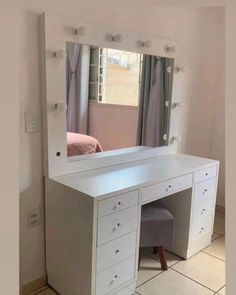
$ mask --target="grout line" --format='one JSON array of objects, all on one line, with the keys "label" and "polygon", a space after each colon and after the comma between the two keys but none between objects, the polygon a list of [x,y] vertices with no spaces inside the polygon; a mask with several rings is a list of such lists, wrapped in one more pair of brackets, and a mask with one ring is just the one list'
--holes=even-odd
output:
[{"label": "grout line", "polygon": [[224,260],[213,255],[208,253],[203,250],[202,252],[201,250],[201,252],[210,256],[221,261],[225,263],[225,260]]},{"label": "grout line", "polygon": [[226,235],[224,234],[214,233],[220,236],[217,237],[213,240],[210,242],[212,243],[218,239]]},{"label": "grout line", "polygon": [[[147,283],[151,280],[163,273],[166,271],[161,270],[159,273],[150,278],[144,282],[137,286],[136,285],[136,289],[142,286]],[[149,256],[144,253],[142,253],[143,255],[153,260],[158,263],[160,263],[154,259],[153,258]],[[168,268],[170,269],[177,264],[183,260],[179,260],[181,261],[178,261],[175,263],[170,267]]]},{"label": "grout line", "polygon": [[[143,252],[143,256],[144,255],[153,260],[156,262],[158,262],[160,265],[160,261],[155,259],[152,257],[151,258],[151,254],[148,254]],[[181,258],[180,259],[180,260],[176,262],[172,265],[167,268],[170,268],[174,266],[180,262],[184,260]],[[176,255],[171,253],[171,254],[176,256],[178,257],[180,257]]]},{"label": "grout line", "polygon": [[219,292],[227,285],[225,285],[219,289],[216,293],[217,295],[218,293]]},{"label": "grout line", "polygon": [[161,272],[157,274],[150,278],[146,281],[137,286],[136,285],[136,289],[142,286],[150,281],[164,272],[165,271],[161,271]]},{"label": "grout line", "polygon": [[36,295],[40,294],[46,290],[50,288],[49,287],[47,284],[46,286],[42,287],[41,288],[30,293],[29,295]]},{"label": "grout line", "polygon": [[213,292],[217,292],[216,291],[210,288],[195,280],[190,277],[189,277],[186,275],[174,269],[172,269],[172,270],[185,277],[193,281],[199,285],[200,285]]}]

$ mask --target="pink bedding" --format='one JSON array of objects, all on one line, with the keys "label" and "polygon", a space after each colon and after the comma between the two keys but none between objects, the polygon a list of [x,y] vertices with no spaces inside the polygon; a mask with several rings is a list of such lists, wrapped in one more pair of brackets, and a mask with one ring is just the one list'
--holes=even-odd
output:
[{"label": "pink bedding", "polygon": [[77,133],[67,132],[67,153],[68,157],[72,156],[81,155],[91,154],[99,152],[103,152],[100,144],[96,138],[86,135]]}]

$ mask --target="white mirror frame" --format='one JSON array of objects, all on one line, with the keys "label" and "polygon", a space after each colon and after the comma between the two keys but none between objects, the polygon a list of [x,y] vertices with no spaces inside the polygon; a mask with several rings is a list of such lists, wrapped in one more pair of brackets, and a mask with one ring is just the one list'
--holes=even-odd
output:
[{"label": "white mirror frame", "polygon": [[[77,42],[92,45],[129,51],[138,52],[146,54],[174,58],[177,66],[176,42],[140,34],[131,33],[124,30],[106,25],[94,24],[84,21],[76,17],[62,16],[43,13],[40,17],[40,44],[41,60],[43,108],[44,159],[44,166],[45,176],[51,177],[104,167],[121,164],[153,157],[164,154],[173,153],[177,151],[180,108],[171,108],[170,125],[169,132],[170,144],[167,146],[152,148],[142,146],[116,150],[85,156],[67,157],[66,130],[66,66],[65,62],[66,42]],[[181,100],[182,82],[183,75],[175,70],[173,82],[172,103],[177,103]]]}]

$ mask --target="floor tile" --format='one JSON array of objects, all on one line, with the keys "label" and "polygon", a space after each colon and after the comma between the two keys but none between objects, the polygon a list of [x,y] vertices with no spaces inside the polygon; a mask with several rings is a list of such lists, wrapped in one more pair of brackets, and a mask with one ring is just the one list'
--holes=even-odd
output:
[{"label": "floor tile", "polygon": [[218,294],[223,295],[227,294],[226,293],[225,288],[224,286],[222,289],[218,291]]},{"label": "floor tile", "polygon": [[177,264],[172,268],[183,274],[205,286],[216,292],[225,285],[225,263],[222,261],[207,254],[203,252],[201,252],[186,261],[182,261]]},{"label": "floor tile", "polygon": [[51,289],[49,288],[39,293],[38,295],[58,295]]},{"label": "floor tile", "polygon": [[213,232],[212,238],[212,242],[221,236],[220,234],[214,233]]},{"label": "floor tile", "polygon": [[225,234],[225,219],[222,217],[216,215],[215,218],[214,229],[214,233],[220,234],[221,235]]},{"label": "floor tile", "polygon": [[137,286],[139,286],[145,282],[161,272],[162,271],[161,266],[162,265],[158,262],[145,255],[142,255],[140,264],[140,268],[138,274]]},{"label": "floor tile", "polygon": [[174,295],[172,294],[179,295],[211,295],[215,294],[208,289],[202,286],[180,274],[170,269],[168,271],[160,274],[143,285],[137,289],[137,292],[142,295]]},{"label": "floor tile", "polygon": [[[166,252],[167,263],[169,267],[173,266],[173,265],[182,260],[181,258],[167,251]],[[152,249],[153,248],[145,248],[141,250],[146,254],[146,255],[159,262],[160,262],[159,255],[159,254],[154,255]]]},{"label": "floor tile", "polygon": [[225,236],[222,236],[214,241],[211,245],[203,250],[203,252],[207,253],[220,259],[225,260]]}]

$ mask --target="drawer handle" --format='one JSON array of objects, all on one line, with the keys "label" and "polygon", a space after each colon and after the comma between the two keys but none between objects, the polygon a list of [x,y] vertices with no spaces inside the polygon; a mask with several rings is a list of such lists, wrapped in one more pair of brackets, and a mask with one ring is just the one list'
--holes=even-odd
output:
[{"label": "drawer handle", "polygon": [[168,192],[168,190],[172,188],[172,185],[168,185],[168,187],[166,187],[166,192]]},{"label": "drawer handle", "polygon": [[207,193],[207,191],[209,190],[205,189],[204,188],[203,195]]},{"label": "drawer handle", "polygon": [[114,210],[118,209],[122,206],[122,202],[120,201],[119,201],[115,204],[114,209]]},{"label": "drawer handle", "polygon": [[114,231],[118,230],[120,228],[121,224],[119,223],[117,223],[114,228]]},{"label": "drawer handle", "polygon": [[205,229],[202,227],[200,228],[202,229],[198,232],[201,234]]},{"label": "drawer handle", "polygon": [[118,249],[114,252],[117,254],[121,253],[120,252],[120,250]]},{"label": "drawer handle", "polygon": [[206,209],[203,208],[201,212],[201,215],[203,215],[206,210]]},{"label": "drawer handle", "polygon": [[117,275],[115,275],[111,282],[112,283],[113,283],[120,277]]},{"label": "drawer handle", "polygon": [[205,173],[205,176],[208,176],[208,173]]}]

